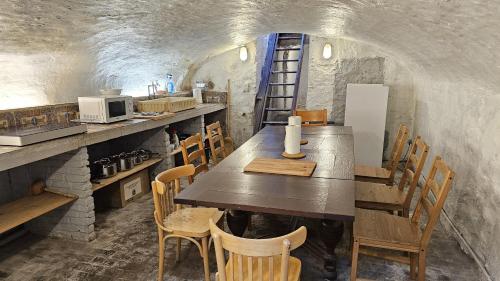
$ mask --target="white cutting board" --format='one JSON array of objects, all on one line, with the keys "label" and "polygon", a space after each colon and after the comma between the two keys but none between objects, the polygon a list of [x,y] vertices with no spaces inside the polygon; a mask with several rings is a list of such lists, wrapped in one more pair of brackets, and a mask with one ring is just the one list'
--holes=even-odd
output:
[{"label": "white cutting board", "polygon": [[383,150],[387,108],[388,94],[389,88],[381,84],[347,84],[345,116],[345,126],[353,126],[354,139],[355,161],[356,165],[363,165],[381,167],[382,165]]}]

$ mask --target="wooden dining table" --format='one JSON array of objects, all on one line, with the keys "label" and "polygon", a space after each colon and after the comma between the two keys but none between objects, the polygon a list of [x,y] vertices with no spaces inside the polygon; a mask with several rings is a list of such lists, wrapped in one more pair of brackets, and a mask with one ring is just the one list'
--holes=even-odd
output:
[{"label": "wooden dining table", "polygon": [[324,266],[325,280],[337,280],[335,250],[344,232],[344,222],[353,222],[355,210],[354,159],[354,144],[352,127],[342,126],[302,127],[302,139],[307,140],[307,144],[301,146],[301,150],[306,156],[302,159],[316,162],[316,167],[310,177],[293,176],[262,173],[244,172],[244,167],[257,158],[285,159],[280,155],[284,150],[285,126],[268,126],[260,131],[208,172],[197,176],[195,182],[178,194],[174,199],[175,203],[229,209],[227,220],[230,230],[236,235],[242,235],[247,225],[249,212],[254,212],[294,216],[321,220],[321,239],[325,244],[327,252]]}]

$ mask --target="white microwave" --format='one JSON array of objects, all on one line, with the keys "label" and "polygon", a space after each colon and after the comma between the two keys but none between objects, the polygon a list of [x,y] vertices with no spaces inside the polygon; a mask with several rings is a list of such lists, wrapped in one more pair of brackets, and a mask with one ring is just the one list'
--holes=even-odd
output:
[{"label": "white microwave", "polygon": [[78,102],[80,114],[80,122],[95,123],[110,123],[134,118],[133,117],[133,98],[130,96],[108,96],[102,95],[100,96],[78,97]]}]

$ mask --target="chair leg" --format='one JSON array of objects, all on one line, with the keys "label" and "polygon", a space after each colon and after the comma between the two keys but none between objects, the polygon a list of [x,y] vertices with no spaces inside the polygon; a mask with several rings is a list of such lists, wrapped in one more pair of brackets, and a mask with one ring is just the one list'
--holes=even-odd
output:
[{"label": "chair leg", "polygon": [[203,255],[204,273],[205,281],[210,281],[209,261],[208,258],[208,237],[203,237],[202,240],[202,249]]},{"label": "chair leg", "polygon": [[177,264],[180,260],[181,243],[181,238],[177,238],[176,253],[176,262]]},{"label": "chair leg", "polygon": [[160,229],[158,233],[159,239],[159,260],[158,277],[158,281],[162,281],[163,280],[164,268],[164,263],[165,245],[165,241],[163,235],[163,233]]},{"label": "chair leg", "polygon": [[418,281],[423,281],[425,280],[426,264],[426,252],[423,250],[422,249],[418,255]]},{"label": "chair leg", "polygon": [[358,242],[356,238],[354,240],[352,252],[352,256],[351,275],[350,280],[352,281],[356,281],[357,271],[359,246],[359,240]]},{"label": "chair leg", "polygon": [[410,253],[410,278],[411,280],[415,280],[417,276],[416,277],[417,270],[416,272],[417,262],[418,255],[414,253]]},{"label": "chair leg", "polygon": [[[353,233],[354,227],[354,223],[352,222],[348,224],[350,235],[350,245],[354,245],[354,231]],[[351,248],[351,257],[353,253],[353,248]]]},{"label": "chair leg", "polygon": [[409,218],[409,209],[408,208],[404,208],[403,211],[403,217]]},{"label": "chair leg", "polygon": [[253,227],[252,226],[252,214],[250,213],[249,212],[248,217],[247,230],[250,231],[252,231]]}]

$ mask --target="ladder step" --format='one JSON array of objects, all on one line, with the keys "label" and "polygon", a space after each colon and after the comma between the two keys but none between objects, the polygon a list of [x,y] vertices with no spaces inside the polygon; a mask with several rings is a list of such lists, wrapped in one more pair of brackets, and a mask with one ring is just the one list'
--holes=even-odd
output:
[{"label": "ladder step", "polygon": [[302,39],[302,37],[300,36],[284,36],[282,37],[278,37],[279,40],[295,40]]},{"label": "ladder step", "polygon": [[293,98],[293,95],[289,96],[291,95],[286,95],[288,96],[266,96],[269,98]]},{"label": "ladder step", "polygon": [[264,121],[261,123],[272,125],[286,125],[289,123],[286,121]]},{"label": "ladder step", "polygon": [[278,60],[274,60],[274,62],[297,62],[300,60],[296,59],[276,59]]},{"label": "ladder step", "polygon": [[281,48],[276,48],[276,51],[299,51],[302,49],[299,47],[285,47]]},{"label": "ladder step", "polygon": [[267,111],[292,111],[292,109],[290,108],[284,109],[286,108],[266,108]]},{"label": "ladder step", "polygon": [[290,73],[297,73],[297,71],[272,71],[273,75],[274,74],[284,73],[282,74]]},{"label": "ladder step", "polygon": [[270,86],[290,86],[295,85],[295,83],[269,83]]}]

